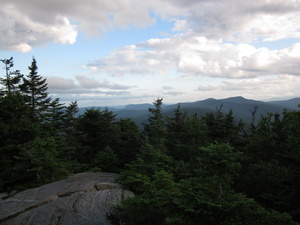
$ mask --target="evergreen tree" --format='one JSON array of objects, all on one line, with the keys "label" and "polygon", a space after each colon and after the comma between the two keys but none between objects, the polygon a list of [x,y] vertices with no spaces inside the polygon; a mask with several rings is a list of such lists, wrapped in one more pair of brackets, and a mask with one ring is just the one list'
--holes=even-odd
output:
[{"label": "evergreen tree", "polygon": [[174,117],[168,117],[166,126],[167,128],[167,143],[168,153],[177,160],[189,161],[194,159],[197,152],[198,148],[203,146],[206,144],[207,140],[206,130],[203,124],[200,120],[196,114],[191,116],[187,116],[187,113],[182,113],[180,110],[180,104],[174,112]]},{"label": "evergreen tree", "polygon": [[252,199],[247,198],[245,195],[235,192],[232,185],[235,177],[240,166],[239,161],[240,153],[234,150],[229,144],[221,143],[217,143],[198,149],[201,153],[198,159],[198,168],[194,169],[194,175],[187,176],[177,181],[172,172],[167,166],[167,157],[160,158],[162,153],[159,151],[153,154],[155,149],[145,149],[146,157],[138,158],[137,162],[130,164],[122,174],[124,184],[137,194],[134,198],[127,199],[123,204],[127,224],[159,224],[163,225],[170,224],[176,225],[185,224],[223,224],[227,225],[236,224],[254,225],[258,224],[263,225],[272,225],[283,224],[296,225],[288,214],[281,213],[264,208]]},{"label": "evergreen tree", "polygon": [[[37,74],[37,68],[35,59],[34,58],[29,68],[30,72],[26,79],[23,76],[23,83],[20,87],[20,92],[16,90],[16,81],[21,79],[11,78],[7,94],[1,97],[0,122],[2,126],[1,133],[1,141],[0,152],[4,159],[2,162],[5,167],[0,175],[4,179],[3,185],[6,189],[25,185],[29,186],[51,181],[66,175],[67,171],[65,164],[65,154],[68,147],[62,135],[62,116],[63,106],[59,103],[59,99],[55,99],[52,103],[48,96],[46,79]],[[10,70],[13,64],[11,60],[7,60],[7,68]],[[9,76],[13,73],[6,72]],[[6,177],[9,172],[11,177]]]},{"label": "evergreen tree", "polygon": [[81,163],[86,163],[91,164],[93,159],[99,150],[98,143],[100,141],[101,123],[101,114],[100,109],[87,109],[84,114],[79,117],[78,122],[78,129],[82,134],[84,134],[79,137],[83,147],[79,153],[78,151],[78,159],[79,159]]},{"label": "evergreen tree", "polygon": [[83,134],[78,138],[81,138],[81,142],[84,148],[85,148],[82,153],[83,154],[81,158],[85,158],[84,163],[92,164],[95,156],[98,152],[104,150],[105,147],[109,147],[113,148],[116,143],[117,136],[118,134],[117,129],[115,123],[115,115],[110,110],[106,109],[102,111],[100,109],[95,109],[87,109],[83,115],[79,117],[78,122],[78,130]]},{"label": "evergreen tree", "polygon": [[51,102],[51,98],[47,95],[49,95],[47,91],[48,87],[46,80],[42,76],[38,74],[38,69],[36,61],[34,57],[31,64],[32,65],[28,67],[29,69],[29,74],[25,77],[23,79],[23,83],[21,86],[21,90],[24,94],[26,97],[27,104],[29,105],[32,110],[32,118],[34,122],[38,119],[42,119],[43,121],[46,112],[49,107]]},{"label": "evergreen tree", "polygon": [[[149,144],[145,143],[141,148],[140,152],[135,160],[128,164],[126,164],[125,169],[121,173],[121,178],[126,188],[133,191],[137,194],[142,194],[148,191],[151,191],[151,189],[145,189],[149,182],[153,177],[157,173],[163,170],[170,173],[174,165],[173,159],[157,148]],[[144,207],[148,207],[148,205]]]},{"label": "evergreen tree", "polygon": [[141,147],[142,143],[142,136],[138,126],[130,119],[126,118],[127,119],[119,119],[116,124],[118,128],[119,135],[117,144],[114,148],[118,158],[118,162],[121,169],[122,168],[128,163],[132,162],[136,157]]},{"label": "evergreen tree", "polygon": [[77,117],[79,111],[77,101],[73,102],[72,102],[65,108],[63,116],[63,134],[65,138],[66,143],[69,148],[67,153],[67,157],[69,161],[71,171],[75,172],[79,172],[84,170],[87,166],[86,164],[79,162],[85,162],[82,158],[86,153],[87,149],[86,151],[87,146],[85,141],[86,141],[87,134],[84,132],[86,131],[81,129],[84,128],[80,125],[79,127],[80,121],[80,117]]},{"label": "evergreen tree", "polygon": [[52,136],[55,135],[60,135],[65,134],[64,128],[64,124],[65,108],[64,104],[63,104],[59,102],[59,98],[54,99],[56,100],[51,101],[47,110],[44,115],[46,124],[45,122],[43,125],[47,131],[48,133],[49,131]]},{"label": "evergreen tree", "polygon": [[5,67],[4,68],[6,73],[5,74],[5,78],[1,78],[0,81],[0,83],[6,87],[6,92],[10,93],[10,92],[15,90],[20,84],[20,82],[23,76],[20,72],[21,71],[17,70],[12,71],[13,65],[14,67],[13,57],[9,58],[11,59],[1,59],[0,61],[4,63]]},{"label": "evergreen tree", "polygon": [[207,113],[206,115],[202,117],[202,120],[206,127],[210,141],[211,142],[217,141],[222,142],[229,142],[232,144],[241,142],[240,141],[240,133],[242,133],[243,127],[244,125],[241,120],[237,123],[234,119],[233,112],[231,109],[227,114],[225,114],[221,111],[222,107],[221,105],[221,107],[217,109],[215,114],[213,113]]},{"label": "evergreen tree", "polygon": [[182,153],[185,151],[186,144],[184,140],[183,136],[185,132],[186,113],[182,113],[180,109],[180,104],[178,104],[178,106],[174,111],[174,117],[167,117],[167,121],[166,125],[167,131],[166,129],[167,135],[167,140],[166,145],[169,153],[174,159],[181,160],[185,159],[181,156],[185,154],[186,153]]},{"label": "evergreen tree", "polygon": [[108,146],[109,147],[105,147],[102,151],[99,151],[95,156],[92,166],[96,168],[98,168],[102,171],[109,172],[117,172],[117,157],[113,150]]},{"label": "evergreen tree", "polygon": [[71,102],[65,109],[64,116],[64,127],[68,137],[68,135],[71,135],[71,132],[72,134],[75,128],[75,124],[77,119],[77,117],[76,117],[79,111],[77,101],[73,101],[75,102]]},{"label": "evergreen tree", "polygon": [[23,150],[23,160],[29,164],[27,171],[30,174],[34,177],[36,182],[41,184],[46,182],[50,182],[58,179],[65,178],[69,172],[66,167],[61,152],[62,152],[60,140],[56,137],[45,137],[41,138],[38,136],[31,141],[27,143],[22,146]]},{"label": "evergreen tree", "polygon": [[0,164],[0,190],[6,191],[12,188],[16,185],[21,184],[28,179],[27,174],[23,172],[27,170],[27,165],[23,163],[22,158],[22,150],[21,146],[26,143],[34,137],[37,133],[36,129],[33,127],[31,122],[28,118],[30,111],[29,107],[25,103],[23,96],[17,92],[12,92],[0,98],[0,153],[1,157]]},{"label": "evergreen tree", "polygon": [[118,131],[116,123],[116,115],[106,107],[102,112],[101,110],[100,124],[101,128],[100,133],[100,139],[99,146],[102,150],[103,149],[108,146],[114,149],[115,144],[117,143],[118,135]]},{"label": "evergreen tree", "polygon": [[166,132],[165,130],[164,117],[163,118],[161,107],[163,103],[163,98],[159,98],[152,104],[154,104],[154,108],[149,108],[150,115],[148,119],[148,124],[144,124],[144,129],[150,144],[160,148],[160,149],[165,151]]},{"label": "evergreen tree", "polygon": [[241,174],[236,182],[237,190],[245,193],[266,207],[282,212],[287,212],[291,215],[298,221],[300,220],[299,213],[298,200],[300,183],[298,182],[300,175],[299,171],[300,159],[299,127],[300,122],[299,112],[290,112],[284,111],[282,115],[269,113],[268,115],[262,116],[255,127],[255,131],[247,140],[247,145],[243,148],[244,154],[242,162],[242,167]]}]

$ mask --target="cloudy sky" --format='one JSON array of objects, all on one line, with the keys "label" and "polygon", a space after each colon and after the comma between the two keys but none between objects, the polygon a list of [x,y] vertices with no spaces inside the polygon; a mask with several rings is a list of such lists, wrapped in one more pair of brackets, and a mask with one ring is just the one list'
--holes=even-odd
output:
[{"label": "cloudy sky", "polygon": [[[274,99],[288,99],[300,96],[300,0],[261,0],[257,1],[235,0],[152,0],[145,1],[135,0],[53,0],[49,1],[37,0],[1,0],[0,17],[0,59],[14,57],[15,69],[20,69],[23,74],[28,74],[28,68],[34,56],[37,61],[40,75],[47,79],[50,94],[66,103],[77,100],[80,107],[89,106],[106,106],[142,103],[150,103],[158,97],[163,97],[165,103],[172,103],[202,100],[208,98],[218,99],[235,96],[261,100]],[[5,72],[2,68],[1,78]]]}]

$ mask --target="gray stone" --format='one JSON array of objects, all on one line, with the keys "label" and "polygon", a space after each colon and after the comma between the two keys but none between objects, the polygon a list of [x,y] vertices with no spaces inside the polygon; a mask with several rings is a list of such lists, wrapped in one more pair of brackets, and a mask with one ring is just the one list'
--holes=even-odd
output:
[{"label": "gray stone", "polygon": [[16,193],[17,195],[17,191],[15,190],[14,190],[9,193],[9,197],[11,197],[15,195]]},{"label": "gray stone", "polygon": [[47,184],[37,188],[31,189],[18,193],[13,196],[0,201],[0,225],[31,225],[35,224],[44,225],[65,225],[73,224],[106,225],[110,224],[108,217],[113,213],[113,207],[119,204],[124,199],[135,195],[127,190],[123,190],[118,182],[118,174],[100,172],[94,173],[87,172],[74,175],[67,179]]},{"label": "gray stone", "polygon": [[3,193],[0,193],[0,200],[2,200],[8,197],[9,197],[9,193],[5,193],[7,192]]}]

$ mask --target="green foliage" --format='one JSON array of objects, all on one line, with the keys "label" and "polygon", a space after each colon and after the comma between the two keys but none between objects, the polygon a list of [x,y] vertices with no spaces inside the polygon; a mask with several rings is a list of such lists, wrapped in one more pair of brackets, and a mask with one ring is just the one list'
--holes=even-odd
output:
[{"label": "green foliage", "polygon": [[17,70],[12,71],[13,65],[14,67],[13,57],[9,58],[11,59],[1,59],[0,61],[5,64],[4,70],[5,68],[5,77],[0,79],[0,84],[4,85],[6,88],[6,92],[9,93],[16,90],[19,85],[20,81],[21,80],[23,76],[20,72],[21,71]]},{"label": "green foliage", "polygon": [[[167,163],[163,163],[159,165],[154,162],[164,162],[153,152],[160,153],[149,146],[145,150],[146,155],[129,165],[122,175],[123,182],[126,187],[134,190],[137,196],[126,200],[123,204],[124,213],[128,224],[218,224],[247,224],[251,225],[258,224],[265,225],[288,224],[298,224],[291,220],[291,216],[285,213],[280,213],[271,209],[266,209],[257,202],[234,190],[234,179],[238,174],[238,172],[241,167],[240,161],[241,153],[236,150],[226,143],[213,143],[205,147],[200,148],[197,160],[197,164],[193,166],[189,176],[177,180],[174,176],[170,167],[165,167]],[[152,158],[153,154],[157,157]]]},{"label": "green foliage", "polygon": [[82,115],[77,118],[78,108],[77,102],[73,102],[67,107],[60,103],[59,98],[52,100],[47,91],[47,82],[37,71],[36,61],[34,58],[25,79],[18,70],[13,71],[13,58],[1,60],[4,64],[5,74],[1,81],[5,89],[0,96],[0,192],[30,187],[63,178],[69,173],[89,170],[98,171],[120,172],[124,187],[135,192],[136,196],[128,199],[119,207],[122,211],[121,215],[127,224],[180,224],[271,225],[284,224],[293,225],[300,221],[300,111],[289,111],[263,116],[255,123],[256,107],[252,112],[253,120],[248,129],[242,122],[237,123],[231,110],[227,114],[221,113],[221,107],[214,113],[209,113],[200,118],[196,115],[189,116],[178,107],[174,112],[173,117],[164,118],[161,107],[163,99],[158,98],[154,103],[154,107],[149,109],[149,119],[142,132],[130,119],[116,119],[116,115],[107,109],[89,109]]},{"label": "green foliage", "polygon": [[241,174],[238,178],[236,184],[237,190],[242,191],[260,203],[267,208],[283,212],[288,212],[291,216],[298,221],[300,220],[298,206],[300,202],[298,201],[299,191],[299,184],[298,180],[299,176],[300,149],[299,140],[296,136],[299,132],[299,118],[296,114],[300,112],[289,112],[285,111],[282,115],[276,114],[271,114],[261,117],[257,125],[252,128],[251,136],[247,140],[247,144],[243,149],[244,153],[241,162],[243,166],[241,170]]},{"label": "green foliage", "polygon": [[163,103],[163,99],[158,98],[153,104],[155,108],[149,108],[150,115],[148,119],[148,123],[144,125],[145,134],[146,134],[150,144],[154,145],[158,147],[162,150],[166,150],[164,148],[166,132],[165,133],[165,128],[163,116],[161,111],[161,107]]},{"label": "green foliage", "polygon": [[1,157],[0,166],[0,190],[12,188],[16,183],[20,183],[27,178],[24,173],[24,169],[27,165],[23,165],[21,161],[16,159],[16,157],[20,156],[21,151],[20,146],[30,140],[36,135],[38,131],[28,118],[29,111],[29,107],[24,103],[24,99],[22,95],[17,92],[12,92],[0,98],[0,153]]},{"label": "green foliage", "polygon": [[6,61],[6,79],[9,75],[11,83],[7,83],[7,93],[0,97],[0,152],[2,158],[0,164],[0,189],[4,191],[10,190],[14,188],[24,188],[58,179],[65,176],[68,172],[66,165],[70,164],[63,161],[67,159],[65,152],[69,149],[62,135],[60,116],[58,112],[58,107],[62,112],[62,106],[57,98],[52,104],[48,97],[46,80],[37,74],[36,60],[33,60],[29,75],[23,79],[23,83],[21,83],[21,77],[19,71],[15,72],[11,70],[13,64],[12,59]]},{"label": "green foliage", "polygon": [[30,162],[30,167],[27,171],[35,174],[38,181],[47,182],[66,177],[68,171],[59,157],[58,146],[58,140],[54,138],[50,137],[43,139],[38,136],[33,140],[23,145],[22,148],[24,158]]},{"label": "green foliage", "polygon": [[114,146],[114,150],[117,156],[119,165],[120,168],[124,168],[125,164],[127,164],[131,162],[135,159],[138,152],[141,147],[142,143],[142,137],[141,132],[136,124],[130,119],[121,119],[117,121],[116,125],[119,133],[117,141],[116,141]]},{"label": "green foliage", "polygon": [[180,104],[174,112],[174,117],[167,118],[167,125],[166,123],[167,130],[167,140],[166,145],[169,153],[174,159],[178,160],[189,161],[194,159],[196,154],[199,147],[206,145],[207,141],[207,133],[203,123],[200,120],[197,115],[188,116],[180,111]]},{"label": "green foliage", "polygon": [[[242,194],[236,194],[231,196],[230,202],[226,202],[222,207],[222,213],[221,218],[222,224],[226,224],[231,225],[229,224],[254,225],[274,225],[281,224],[296,225],[297,223],[293,221],[289,215],[285,213],[280,213],[276,211],[272,210],[267,210],[252,199],[247,198]],[[217,224],[219,223],[214,223]]]},{"label": "green foliage", "polygon": [[113,146],[116,141],[117,135],[118,134],[116,125],[115,124],[115,115],[110,110],[109,112],[107,108],[102,111],[100,109],[92,109],[87,109],[83,115],[78,118],[77,128],[82,135],[79,137],[83,147],[82,151],[79,158],[81,158],[81,163],[87,163],[91,164],[94,158],[99,151],[104,148],[109,146]]},{"label": "green foliage", "polygon": [[[138,192],[144,188],[139,185],[145,185],[139,181],[143,178],[147,179],[147,177],[151,177],[155,173],[163,169],[163,170],[170,171],[172,167],[173,163],[172,158],[168,156],[162,151],[147,143],[141,148],[141,149],[136,159],[129,164],[128,163],[123,171],[122,170],[121,177],[124,181],[124,185],[128,187],[131,190]],[[137,180],[134,179],[137,178]]]},{"label": "green foliage", "polygon": [[117,157],[113,150],[109,147],[107,146],[101,151],[100,151],[96,154],[92,165],[101,169],[101,171],[104,171],[117,172]]},{"label": "green foliage", "polygon": [[76,116],[79,111],[77,101],[69,103],[69,106],[65,107],[65,110],[63,116],[62,114],[63,120],[63,124],[62,124],[66,133],[66,136],[69,144],[75,138],[76,130],[76,120],[77,120]]},{"label": "green foliage", "polygon": [[32,65],[28,67],[29,71],[29,74],[25,77],[23,79],[23,84],[20,85],[21,90],[26,99],[27,104],[29,105],[32,110],[32,118],[33,122],[35,122],[40,119],[44,119],[44,116],[46,112],[49,107],[51,100],[50,96],[48,98],[49,93],[47,91],[48,87],[46,81],[42,76],[38,74],[38,69],[36,61],[34,57],[31,64]]},{"label": "green foliage", "polygon": [[51,101],[48,108],[44,113],[44,121],[42,124],[42,125],[47,132],[52,136],[58,135],[64,132],[64,127],[63,122],[64,124],[65,106],[61,103],[59,102],[59,98],[54,99],[56,100]]},{"label": "green foliage", "polygon": [[217,109],[215,114],[211,113],[207,113],[206,115],[202,117],[202,120],[206,127],[210,141],[211,142],[216,141],[225,142],[229,142],[233,144],[237,142],[239,142],[241,132],[243,127],[243,123],[240,121],[237,125],[236,122],[233,116],[233,111],[231,110],[226,114],[225,115],[221,112],[222,106],[218,109]]},{"label": "green foliage", "polygon": [[76,100],[75,102],[70,102],[69,106],[65,107],[62,116],[62,131],[58,133],[62,136],[62,134],[64,135],[66,144],[68,146],[68,150],[65,155],[69,164],[70,171],[75,172],[79,172],[84,171],[88,169],[88,164],[82,163],[80,163],[83,153],[84,149],[82,140],[84,140],[86,136],[85,135],[82,131],[78,129],[78,119],[77,114],[79,110],[78,107]]},{"label": "green foliage", "polygon": [[200,148],[200,156],[199,158],[200,170],[204,171],[204,173],[211,177],[217,177],[218,181],[227,184],[232,184],[233,176],[238,175],[237,171],[241,166],[238,161],[241,153],[234,150],[229,144],[225,143],[217,143],[215,144],[211,144],[207,147]]},{"label": "green foliage", "polygon": [[152,176],[149,177],[145,175],[139,175],[134,178],[130,176],[130,180],[134,183],[140,183],[143,187],[143,193],[133,198],[127,199],[124,203],[124,207],[126,216],[130,219],[130,224],[165,224],[166,219],[173,211],[175,206],[172,199],[179,198],[181,194],[177,186],[171,173],[164,170],[156,171]]}]

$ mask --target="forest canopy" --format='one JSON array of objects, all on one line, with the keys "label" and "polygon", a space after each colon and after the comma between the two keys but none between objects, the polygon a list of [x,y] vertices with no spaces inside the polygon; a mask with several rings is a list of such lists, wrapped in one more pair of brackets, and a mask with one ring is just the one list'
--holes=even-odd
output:
[{"label": "forest canopy", "polygon": [[117,208],[119,217],[128,224],[267,224],[300,224],[300,111],[287,111],[266,114],[249,124],[245,124],[241,121],[237,122],[233,110],[225,114],[219,110],[201,116],[196,114],[190,115],[182,111],[179,104],[172,116],[165,116],[161,110],[163,98],[154,99],[153,107],[149,108],[149,117],[142,129],[129,118],[116,119],[116,114],[106,108],[92,108],[79,115],[77,102],[72,102],[67,106],[61,103],[59,98],[53,99],[48,92],[47,80],[39,74],[36,58],[33,59],[26,76],[14,68],[13,58],[0,60],[4,66],[4,74],[1,78],[0,105],[0,192],[9,192],[15,190],[22,190],[65,178],[70,174],[86,171],[102,171],[119,173],[124,187],[135,192],[136,196],[126,200]]}]

